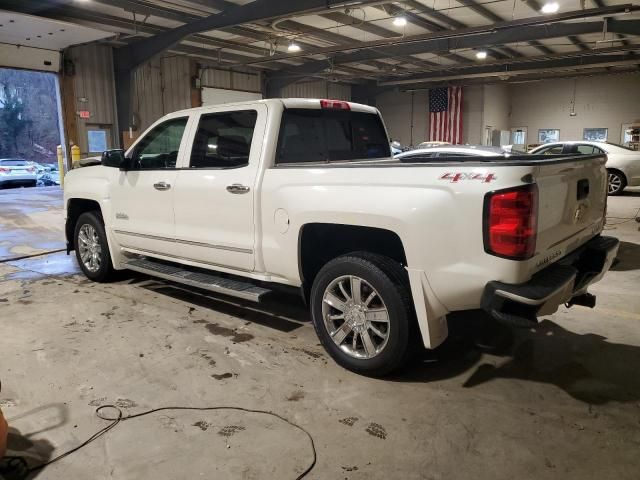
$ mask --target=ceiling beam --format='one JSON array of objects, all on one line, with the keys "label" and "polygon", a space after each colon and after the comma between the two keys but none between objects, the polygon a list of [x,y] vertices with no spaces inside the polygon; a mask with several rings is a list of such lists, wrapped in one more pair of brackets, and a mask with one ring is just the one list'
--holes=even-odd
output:
[{"label": "ceiling beam", "polygon": [[[504,19],[487,8],[473,0],[456,0],[461,4],[466,6],[475,12],[487,19],[494,22],[500,22],[504,21]],[[543,53],[548,54],[554,51],[548,47],[542,45],[537,42],[529,42],[529,44]],[[523,0],[526,2],[530,2],[537,3],[537,0]],[[537,11],[539,12],[539,8]]]},{"label": "ceiling beam", "polygon": [[422,85],[430,83],[440,83],[446,81],[463,79],[497,77],[498,78],[508,78],[514,76],[551,71],[563,70],[570,71],[581,70],[606,66],[640,65],[640,56],[618,55],[610,55],[608,56],[596,55],[586,56],[576,59],[571,59],[524,63],[520,65],[518,69],[500,70],[485,68],[480,68],[472,72],[467,72],[463,74],[451,74],[447,72],[438,75],[434,75],[424,78],[420,81],[400,79],[379,83],[382,87],[394,85],[406,85],[417,84]]},{"label": "ceiling beam", "polygon": [[[451,66],[446,73],[433,69],[429,71],[421,71],[409,76],[398,75],[380,79],[381,84],[392,83],[396,80],[401,80],[406,83],[423,81],[425,78],[429,78],[440,75],[463,75],[467,73],[502,71],[507,72],[510,70],[521,69],[523,65],[531,65],[537,62],[548,62],[566,60],[574,61],[577,63],[582,60],[588,61],[598,56],[602,56],[614,54],[621,55],[633,56],[640,51],[640,44],[634,45],[603,48],[595,52],[591,52],[587,53],[574,51],[575,52],[558,53],[551,55],[542,55],[534,57],[527,57],[519,59],[514,59],[494,61],[480,65],[476,62],[468,62],[463,65],[459,65]],[[637,55],[635,59],[640,59]]]},{"label": "ceiling beam", "polygon": [[419,15],[390,3],[388,4],[380,5],[375,7],[391,16],[404,16],[408,22],[412,24],[433,32],[440,31],[446,29],[442,25],[422,17]]},{"label": "ceiling beam", "polygon": [[[458,35],[430,34],[431,38],[426,38],[406,43],[385,46],[377,48],[344,53],[336,53],[333,57],[333,64],[360,62],[393,56],[397,54],[413,54],[433,52],[445,52],[458,49],[472,49],[519,42],[535,39],[556,38],[602,31],[603,21],[593,21],[578,23],[560,23],[505,27],[486,31],[482,31],[474,27],[458,31]],[[272,85],[281,86],[290,83],[301,76],[319,71],[326,65],[326,61],[312,62],[272,74],[269,80]],[[640,20],[609,20],[609,31],[616,32],[620,30],[631,30],[640,31]],[[503,22],[503,24],[513,24],[513,22]],[[519,24],[523,21],[514,21]]]},{"label": "ceiling beam", "polygon": [[[311,13],[324,10],[334,5],[340,5],[344,0],[297,0],[293,2],[286,0],[256,0],[243,5],[238,5],[224,10],[220,13],[204,17],[155,36],[116,50],[115,59],[116,69],[121,71],[132,69],[191,35],[212,30],[253,22],[277,18],[299,13]],[[363,0],[363,4],[372,3],[372,0]]]},{"label": "ceiling beam", "polygon": [[404,0],[403,3],[416,12],[426,16],[430,17],[443,24],[453,28],[463,28],[467,26],[467,25],[439,11],[426,6],[419,2],[415,0]]}]

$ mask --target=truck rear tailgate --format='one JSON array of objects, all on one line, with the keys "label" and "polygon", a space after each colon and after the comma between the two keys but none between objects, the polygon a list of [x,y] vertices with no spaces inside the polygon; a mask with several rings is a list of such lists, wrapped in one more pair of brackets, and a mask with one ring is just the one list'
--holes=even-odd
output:
[{"label": "truck rear tailgate", "polygon": [[538,223],[536,249],[534,258],[536,271],[576,249],[602,230],[604,222],[607,194],[607,177],[605,168],[606,156],[582,156],[573,161],[541,164],[535,168],[533,181],[538,185]]}]

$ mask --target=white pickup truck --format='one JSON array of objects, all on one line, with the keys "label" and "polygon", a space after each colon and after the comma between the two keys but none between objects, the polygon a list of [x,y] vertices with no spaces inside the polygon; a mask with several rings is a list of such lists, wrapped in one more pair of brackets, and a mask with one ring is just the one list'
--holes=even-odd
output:
[{"label": "white pickup truck", "polygon": [[179,111],[163,117],[142,134],[128,151],[105,151],[100,165],[72,170],[65,179],[66,230],[68,251],[75,250],[80,267],[89,279],[106,282],[116,270],[129,269],[201,289],[257,301],[278,285],[298,288],[309,303],[316,332],[328,353],[342,366],[362,374],[383,375],[401,366],[418,345],[433,349],[446,339],[448,312],[481,308],[498,320],[527,326],[566,303],[593,306],[595,301],[586,288],[605,274],[616,256],[618,240],[600,235],[605,221],[607,181],[604,155],[554,158],[527,155],[507,157],[441,157],[404,163],[391,157],[387,134],[379,112],[373,107],[336,100],[272,99]]}]

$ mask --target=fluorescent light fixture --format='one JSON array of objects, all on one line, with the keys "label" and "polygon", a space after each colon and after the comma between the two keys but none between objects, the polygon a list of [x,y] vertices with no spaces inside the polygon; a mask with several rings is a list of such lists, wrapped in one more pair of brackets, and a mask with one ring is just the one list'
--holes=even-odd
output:
[{"label": "fluorescent light fixture", "polygon": [[301,48],[299,45],[292,41],[289,45],[287,49],[289,53],[290,52],[293,53],[298,52],[302,49]]},{"label": "fluorescent light fixture", "polygon": [[482,60],[487,58],[487,52],[483,50],[476,52],[476,58]]},{"label": "fluorescent light fixture", "polygon": [[393,21],[393,25],[397,27],[402,27],[406,26],[407,22],[406,18],[403,16],[396,16]]},{"label": "fluorescent light fixture", "polygon": [[541,11],[542,13],[547,14],[555,13],[559,10],[559,6],[558,2],[547,2],[542,6]]}]

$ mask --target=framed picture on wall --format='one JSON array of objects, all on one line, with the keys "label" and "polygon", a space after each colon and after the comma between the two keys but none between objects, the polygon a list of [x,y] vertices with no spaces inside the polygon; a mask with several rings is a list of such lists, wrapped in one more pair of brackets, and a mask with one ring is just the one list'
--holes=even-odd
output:
[{"label": "framed picture on wall", "polygon": [[560,129],[539,129],[538,141],[540,144],[556,142],[560,140]]},{"label": "framed picture on wall", "polygon": [[608,135],[608,128],[584,128],[583,133],[583,140],[588,141],[596,141],[603,142],[607,141]]}]

